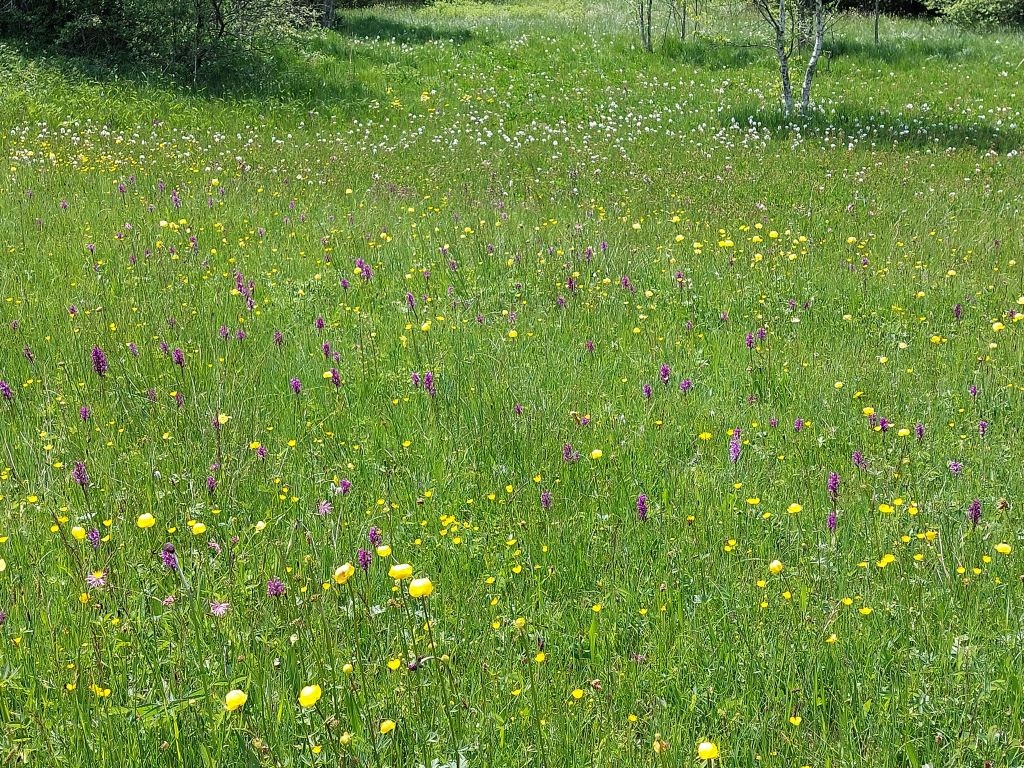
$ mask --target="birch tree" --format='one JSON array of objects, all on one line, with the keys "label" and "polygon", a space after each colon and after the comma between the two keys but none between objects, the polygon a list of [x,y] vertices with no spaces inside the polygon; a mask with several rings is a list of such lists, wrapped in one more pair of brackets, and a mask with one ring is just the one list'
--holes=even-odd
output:
[{"label": "birch tree", "polygon": [[[810,55],[806,65],[800,90],[800,110],[805,111],[809,108],[813,82],[824,47],[824,39],[828,23],[835,8],[835,0],[751,0],[756,11],[771,31],[780,74],[782,107],[785,115],[792,114],[796,106],[794,95],[790,61],[801,34],[799,19],[801,10],[808,14],[811,28],[812,46]],[[799,8],[801,2],[806,4]]]}]

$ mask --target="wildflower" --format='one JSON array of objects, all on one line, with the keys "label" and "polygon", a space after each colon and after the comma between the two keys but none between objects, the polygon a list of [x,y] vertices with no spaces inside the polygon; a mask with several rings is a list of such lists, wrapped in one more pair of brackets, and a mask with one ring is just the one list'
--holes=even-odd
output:
[{"label": "wildflower", "polygon": [[71,534],[77,541],[81,541],[85,539],[87,535],[86,531],[83,527],[79,526],[74,526],[71,530]]},{"label": "wildflower", "polygon": [[980,521],[982,511],[980,499],[974,498],[970,504],[968,509],[967,516],[973,527],[977,527]]},{"label": "wildflower", "polygon": [[831,510],[827,518],[827,527],[830,532],[835,532],[837,525],[837,513],[835,510]]},{"label": "wildflower", "polygon": [[638,519],[642,522],[647,521],[649,512],[647,498],[646,494],[640,494],[637,499],[636,506]]},{"label": "wildflower", "polygon": [[224,706],[226,711],[231,712],[241,708],[246,702],[248,697],[246,693],[237,689],[235,689],[228,692],[225,697],[225,702]]},{"label": "wildflower", "polygon": [[105,376],[109,369],[109,365],[104,352],[99,346],[93,346],[91,356],[93,369],[95,373],[101,377]]},{"label": "wildflower", "polygon": [[87,586],[92,589],[98,589],[104,587],[106,584],[106,570],[96,570],[88,574],[85,579]]},{"label": "wildflower", "polygon": [[708,741],[704,741],[697,745],[697,755],[699,759],[707,761],[714,760],[718,758],[720,754],[719,749],[715,743]]},{"label": "wildflower", "polygon": [[732,464],[736,464],[740,457],[742,449],[741,432],[740,428],[734,428],[732,436],[729,445],[729,459]]},{"label": "wildflower", "polygon": [[210,611],[211,615],[220,618],[225,616],[230,611],[230,604],[226,602],[210,601]]},{"label": "wildflower", "polygon": [[396,726],[395,721],[389,719],[383,721],[380,725],[379,730],[382,735],[386,735],[391,732],[395,730]]},{"label": "wildflower", "polygon": [[859,451],[854,451],[851,456],[851,460],[855,467],[862,470],[866,469],[867,465],[862,453]]},{"label": "wildflower", "polygon": [[429,578],[424,578],[411,579],[408,589],[410,597],[416,598],[429,597],[433,592],[434,588],[432,583]]},{"label": "wildflower", "polygon": [[548,490],[543,490],[540,495],[540,503],[543,509],[547,511],[550,507],[552,502],[552,493]]},{"label": "wildflower", "polygon": [[925,428],[922,423],[918,422],[915,426],[914,432],[917,440],[919,441],[923,440],[925,433]]},{"label": "wildflower", "polygon": [[286,591],[284,583],[276,577],[272,577],[267,584],[267,593],[268,597],[280,597],[284,595]]},{"label": "wildflower", "polygon": [[962,472],[963,468],[963,464],[960,462],[955,460],[951,460],[948,464],[948,468],[951,474],[955,476],[959,476]]},{"label": "wildflower", "polygon": [[603,451],[600,449],[593,449],[590,454],[590,458],[593,460],[600,460],[603,456]]},{"label": "wildflower", "polygon": [[782,562],[776,559],[771,562],[768,567],[771,574],[777,575],[783,571],[784,567]]},{"label": "wildflower", "polygon": [[986,437],[987,431],[989,426],[987,421],[981,420],[978,424],[979,437],[983,439]]},{"label": "wildflower", "polygon": [[82,406],[79,411],[80,419],[84,422],[88,421],[91,416],[91,410],[86,406]]},{"label": "wildflower", "polygon": [[670,367],[666,364],[662,364],[660,368],[659,375],[662,384],[667,385],[669,382],[671,374]]},{"label": "wildflower", "polygon": [[1009,555],[1012,551],[1012,546],[1008,543],[1002,542],[995,545],[994,550],[1003,555]]},{"label": "wildflower", "polygon": [[175,547],[172,544],[168,542],[163,547],[161,551],[161,558],[164,566],[170,570],[174,571],[178,570],[179,564],[176,555]]},{"label": "wildflower", "polygon": [[368,535],[369,543],[376,548],[380,546],[383,542],[383,536],[380,530],[376,526],[369,528]]},{"label": "wildflower", "polygon": [[687,378],[681,381],[679,387],[680,391],[684,393],[684,394],[690,391],[693,387],[693,383],[691,379]]},{"label": "wildflower", "polygon": [[359,566],[364,572],[368,571],[372,561],[372,555],[367,549],[360,548],[357,553],[357,562]]},{"label": "wildflower", "polygon": [[840,476],[835,472],[830,472],[828,477],[827,486],[827,490],[829,495],[834,501],[838,495],[840,483]]},{"label": "wildflower", "polygon": [[0,394],[8,403],[13,399],[13,392],[9,384],[4,380],[0,380]]},{"label": "wildflower", "polygon": [[351,562],[347,562],[336,569],[333,576],[333,580],[339,585],[343,585],[355,574],[355,568]]},{"label": "wildflower", "polygon": [[143,513],[137,518],[136,525],[141,529],[147,529],[155,525],[155,517],[150,513]]},{"label": "wildflower", "polygon": [[396,580],[400,580],[409,579],[412,574],[412,566],[409,564],[393,564],[389,570],[389,577]]},{"label": "wildflower", "polygon": [[101,542],[101,536],[99,530],[94,527],[87,532],[86,537],[93,548],[96,549],[98,548]]},{"label": "wildflower", "polygon": [[300,705],[304,708],[310,708],[316,705],[322,695],[322,691],[320,685],[308,685],[301,689],[298,699]]},{"label": "wildflower", "polygon": [[180,348],[176,348],[172,351],[171,356],[172,362],[180,368],[184,368],[186,364],[184,353]]},{"label": "wildflower", "polygon": [[300,395],[302,388],[302,384],[299,378],[292,378],[290,381],[290,387],[293,392],[296,396]]}]

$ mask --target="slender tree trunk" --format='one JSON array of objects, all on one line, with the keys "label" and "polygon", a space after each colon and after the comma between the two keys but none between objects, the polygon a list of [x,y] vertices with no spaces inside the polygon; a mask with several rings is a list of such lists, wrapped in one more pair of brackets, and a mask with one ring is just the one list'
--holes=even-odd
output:
[{"label": "slender tree trunk", "polygon": [[645,0],[646,12],[645,22],[646,26],[646,48],[648,52],[653,51],[653,28],[652,20],[653,0]]},{"label": "slender tree trunk", "polygon": [[793,95],[789,67],[789,53],[786,46],[786,0],[779,0],[779,16],[775,28],[776,34],[775,47],[779,63],[782,91],[783,112],[787,116],[792,113],[794,105]]},{"label": "slender tree trunk", "polygon": [[880,9],[880,0],[875,0],[874,5],[874,42],[875,46],[879,46],[879,31]]},{"label": "slender tree trunk", "polygon": [[823,0],[815,0],[813,16],[814,30],[814,43],[811,55],[806,68],[801,94],[801,110],[805,111],[809,108],[811,91],[813,81],[823,48],[825,27]]},{"label": "slender tree trunk", "polygon": [[687,0],[683,0],[681,10],[682,14],[681,25],[681,40],[685,41],[687,33]]}]

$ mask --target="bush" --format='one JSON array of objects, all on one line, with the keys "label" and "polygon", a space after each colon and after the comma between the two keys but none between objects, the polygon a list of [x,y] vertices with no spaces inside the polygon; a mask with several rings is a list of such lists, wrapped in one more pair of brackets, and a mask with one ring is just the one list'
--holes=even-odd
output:
[{"label": "bush", "polygon": [[196,76],[201,68],[240,51],[248,51],[271,44],[290,32],[315,20],[318,12],[307,0],[14,0],[3,25],[8,33],[29,34],[40,42],[54,45],[63,53],[124,57],[180,75]]},{"label": "bush", "polygon": [[1018,0],[955,0],[944,9],[944,13],[951,21],[966,27],[985,29],[1001,27],[1024,27],[1024,5]]}]

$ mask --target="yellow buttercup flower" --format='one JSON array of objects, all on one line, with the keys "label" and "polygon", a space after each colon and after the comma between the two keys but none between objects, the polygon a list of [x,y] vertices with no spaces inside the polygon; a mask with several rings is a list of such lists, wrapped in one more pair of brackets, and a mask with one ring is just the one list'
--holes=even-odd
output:
[{"label": "yellow buttercup flower", "polygon": [[387,557],[391,555],[392,551],[391,545],[384,544],[376,547],[376,552],[379,557]]},{"label": "yellow buttercup flower", "polygon": [[379,731],[382,735],[386,735],[391,732],[397,727],[395,721],[389,719],[383,721],[380,725]]},{"label": "yellow buttercup flower", "polygon": [[235,689],[230,691],[226,694],[224,708],[229,712],[234,711],[242,707],[246,702],[248,697],[246,693],[238,689]]},{"label": "yellow buttercup flower", "polygon": [[403,580],[411,577],[413,570],[411,565],[406,563],[392,565],[389,571],[389,577],[398,580]]},{"label": "yellow buttercup flower", "polygon": [[300,705],[304,708],[310,708],[316,705],[322,695],[322,691],[320,685],[310,685],[304,687],[300,692],[298,699]]},{"label": "yellow buttercup flower", "polygon": [[429,578],[424,578],[412,579],[409,585],[409,595],[414,598],[427,597],[431,595],[434,589],[433,585]]},{"label": "yellow buttercup flower", "polygon": [[86,532],[84,528],[80,526],[75,526],[71,529],[71,533],[74,538],[79,541],[83,540],[87,536]]},{"label": "yellow buttercup flower", "polygon": [[1005,555],[1009,555],[1012,551],[1012,546],[1008,543],[1002,542],[995,545],[995,550],[999,553]]},{"label": "yellow buttercup flower", "polygon": [[603,451],[600,449],[593,449],[590,454],[591,460],[600,460],[603,456]]},{"label": "yellow buttercup flower", "polygon": [[155,525],[156,520],[151,513],[143,513],[137,518],[136,525],[141,529],[147,529]]},{"label": "yellow buttercup flower", "polygon": [[769,565],[769,571],[773,574],[778,574],[782,572],[784,568],[782,562],[776,559],[772,561]]}]

